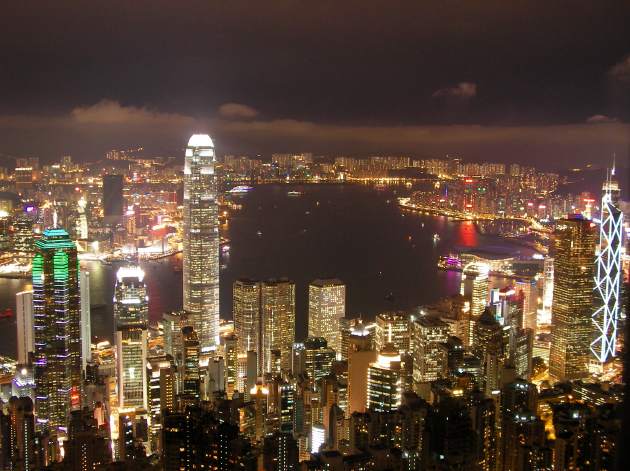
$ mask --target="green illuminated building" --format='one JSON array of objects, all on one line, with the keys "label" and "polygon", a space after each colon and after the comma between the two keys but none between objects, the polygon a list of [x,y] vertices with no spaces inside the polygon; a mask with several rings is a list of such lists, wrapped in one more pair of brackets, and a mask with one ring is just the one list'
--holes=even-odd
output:
[{"label": "green illuminated building", "polygon": [[67,427],[70,409],[80,407],[81,387],[81,355],[79,269],[76,246],[64,229],[47,229],[35,244],[35,253],[32,264],[34,344],[35,356],[34,368],[36,388],[36,403],[37,423],[39,428],[53,430]]}]

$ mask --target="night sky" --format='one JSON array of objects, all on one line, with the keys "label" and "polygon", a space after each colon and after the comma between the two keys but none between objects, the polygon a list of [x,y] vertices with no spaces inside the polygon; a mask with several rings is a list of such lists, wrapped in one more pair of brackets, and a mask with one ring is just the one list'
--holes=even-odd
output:
[{"label": "night sky", "polygon": [[0,11],[0,153],[5,155],[0,164],[12,166],[7,156],[35,155],[47,161],[69,153],[79,160],[96,160],[108,149],[142,145],[153,155],[180,155],[190,133],[202,131],[212,135],[219,154],[306,151],[334,155],[368,155],[374,153],[404,153],[421,158],[458,154],[467,159],[527,162],[549,168],[608,161],[614,152],[622,162],[628,153],[630,134],[630,2],[626,0],[482,1],[388,1],[366,0],[326,1],[160,1],[136,0],[120,2],[51,1],[5,2]]}]

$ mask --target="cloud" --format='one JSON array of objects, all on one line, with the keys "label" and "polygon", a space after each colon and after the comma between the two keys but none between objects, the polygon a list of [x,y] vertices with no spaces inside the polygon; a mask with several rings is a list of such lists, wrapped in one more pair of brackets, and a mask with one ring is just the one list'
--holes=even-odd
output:
[{"label": "cloud", "polygon": [[600,114],[596,114],[587,118],[586,123],[594,124],[611,123],[615,123],[619,121],[615,118]]},{"label": "cloud", "polygon": [[624,58],[624,59],[613,66],[609,71],[610,77],[617,81],[622,83],[626,83],[630,84],[630,54]]},{"label": "cloud", "polygon": [[470,99],[475,97],[477,93],[477,84],[470,82],[460,82],[454,87],[448,87],[439,89],[432,94],[432,97],[452,97],[464,99]]},{"label": "cloud", "polygon": [[219,107],[219,113],[222,117],[232,119],[250,119],[255,117],[259,114],[258,111],[251,107],[243,104],[235,103],[225,103]]},{"label": "cloud", "polygon": [[186,124],[194,121],[194,119],[185,115],[159,112],[144,107],[122,106],[119,102],[105,99],[95,104],[85,107],[76,107],[70,113],[70,119],[74,122],[79,124],[122,125],[145,125],[149,124],[160,125]]}]

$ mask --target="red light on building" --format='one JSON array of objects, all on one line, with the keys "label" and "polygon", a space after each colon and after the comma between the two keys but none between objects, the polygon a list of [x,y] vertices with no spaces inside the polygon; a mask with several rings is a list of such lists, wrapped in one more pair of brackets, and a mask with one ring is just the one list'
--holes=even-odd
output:
[{"label": "red light on building", "polygon": [[70,391],[70,395],[71,405],[72,409],[80,407],[80,396],[79,391],[77,386],[73,386]]}]

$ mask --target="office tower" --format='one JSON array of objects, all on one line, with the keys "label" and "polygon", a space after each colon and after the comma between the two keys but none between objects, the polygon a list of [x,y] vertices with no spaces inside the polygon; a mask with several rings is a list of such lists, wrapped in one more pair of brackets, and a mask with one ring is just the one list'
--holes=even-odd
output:
[{"label": "office tower", "polygon": [[356,412],[362,413],[366,411],[367,395],[368,367],[377,360],[377,352],[371,348],[371,345],[358,343],[354,347],[349,349],[348,358],[348,398],[347,417]]},{"label": "office tower", "polygon": [[549,365],[549,372],[554,379],[562,381],[581,378],[587,375],[590,355],[590,345],[593,338],[593,326],[591,321],[595,273],[593,260],[595,253],[596,238],[592,222],[577,215],[561,221],[555,228],[553,252],[555,262],[554,271],[554,295],[552,311],[552,336]]},{"label": "office tower", "polygon": [[263,372],[271,372],[273,368],[273,351],[279,352],[281,368],[286,371],[290,370],[292,346],[295,340],[295,283],[286,279],[269,280],[262,283],[261,292],[262,340]]},{"label": "office tower", "polygon": [[181,352],[181,330],[184,325],[185,320],[182,312],[167,312],[162,315],[162,320],[164,343],[164,351],[175,359],[179,365],[178,357]]},{"label": "office tower", "polygon": [[515,284],[516,292],[522,295],[522,321],[518,328],[528,328],[535,332],[537,324],[537,317],[538,291],[535,280],[517,280]]},{"label": "office tower", "polygon": [[261,349],[261,315],[260,311],[261,293],[261,283],[257,281],[246,279],[239,279],[234,282],[233,287],[233,316],[235,333],[237,337],[238,353],[245,354],[250,351],[257,352],[262,368],[263,355],[260,355]]},{"label": "office tower", "polygon": [[475,468],[474,438],[470,413],[463,400],[446,396],[435,405],[429,421],[429,437],[431,437],[431,448],[435,469],[451,469],[470,470]]},{"label": "office tower", "polygon": [[[483,313],[477,320],[475,324],[474,335],[475,342],[473,346],[473,353],[481,360],[482,370],[482,382],[481,387],[488,396],[499,387],[501,368],[506,357],[507,346],[510,338],[504,336],[505,331],[496,320],[489,308],[486,308]],[[506,328],[508,333],[510,328]]]},{"label": "office tower", "polygon": [[123,175],[115,174],[103,175],[103,193],[102,197],[104,221],[106,225],[114,225],[122,223],[122,220],[124,212],[125,203],[123,195],[123,188],[124,180]]},{"label": "office tower", "polygon": [[82,371],[85,376],[87,362],[91,361],[91,318],[90,295],[90,273],[84,270],[79,273],[80,302],[81,316],[80,315],[81,337],[81,349]]},{"label": "office tower", "polygon": [[224,382],[224,389],[227,395],[230,400],[236,391],[237,393],[238,358],[237,351],[237,342],[238,340],[236,335],[232,333],[224,337],[225,367],[224,371],[225,375]]},{"label": "office tower", "polygon": [[471,408],[472,428],[474,432],[474,448],[478,469],[482,471],[495,471],[497,462],[497,445],[499,440],[499,436],[497,428],[497,405],[493,399],[488,398],[480,392],[475,392],[471,398]]},{"label": "office tower", "polygon": [[35,358],[34,368],[36,387],[36,399],[37,421],[40,428],[53,430],[66,425],[70,408],[77,408],[80,403],[81,379],[81,365],[79,268],[76,245],[71,241],[67,232],[62,229],[47,229],[35,245],[35,254],[32,264],[33,302]]},{"label": "office tower", "polygon": [[19,365],[27,365],[30,361],[29,356],[34,351],[33,314],[33,290],[18,292],[16,295],[16,312],[17,334],[17,361]]},{"label": "office tower", "polygon": [[184,308],[198,337],[202,353],[208,351],[218,343],[219,327],[219,244],[217,190],[215,167],[216,161],[213,142],[208,135],[195,134],[190,138],[185,154],[184,179],[184,213],[183,264],[183,300]]},{"label": "office tower", "polygon": [[539,316],[538,323],[545,324],[551,324],[551,314],[553,298],[554,270],[554,261],[553,257],[548,256],[544,258],[543,267],[543,278],[542,309],[541,316]]},{"label": "office tower", "polygon": [[98,421],[94,417],[93,411],[87,408],[80,410],[72,411],[69,423],[68,436],[65,446],[65,450],[64,464],[66,468],[79,471],[93,471],[105,465],[111,461],[111,450],[109,440],[105,433],[99,431]]},{"label": "office tower", "polygon": [[375,335],[375,349],[379,352],[384,349],[391,339],[391,343],[397,348],[400,353],[408,352],[410,346],[409,323],[409,315],[403,312],[386,312],[377,315],[375,320],[376,324]]},{"label": "office tower", "polygon": [[296,396],[297,393],[295,384],[287,382],[283,382],[280,386],[280,431],[286,433],[293,433],[294,431],[295,408]]},{"label": "office tower", "polygon": [[150,419],[150,435],[151,449],[160,451],[162,447],[161,439],[162,437],[162,419],[168,411],[175,411],[176,403],[176,379],[177,371],[172,358],[169,354],[158,357],[149,357],[147,366],[148,373],[148,394]]},{"label": "office tower", "polygon": [[29,257],[33,253],[34,247],[33,219],[27,213],[23,213],[18,216],[13,224],[13,249],[12,247],[13,252],[21,256],[25,256]]},{"label": "office tower", "polygon": [[487,265],[478,263],[471,263],[463,269],[462,275],[461,294],[470,303],[471,323],[482,314],[487,304],[489,289],[489,283],[488,276],[489,268]]},{"label": "office tower", "polygon": [[88,239],[89,235],[88,221],[86,213],[87,201],[82,196],[77,203],[77,215],[75,223],[76,225],[76,231],[77,239],[86,240]]},{"label": "office tower", "polygon": [[197,334],[192,326],[184,326],[181,331],[182,335],[183,355],[182,394],[199,399],[201,391],[200,383],[201,381],[199,364],[200,344]]},{"label": "office tower", "polygon": [[323,337],[327,342],[329,347],[336,351],[340,357],[341,353],[341,340],[340,319],[345,318],[345,307],[346,287],[339,279],[318,279],[310,283],[309,287],[308,322],[308,332],[309,336],[318,337]]},{"label": "office tower", "polygon": [[621,297],[623,237],[623,213],[619,208],[620,188],[615,178],[615,167],[612,168],[603,186],[599,238],[596,257],[595,308],[592,319],[595,329],[595,337],[590,346],[592,352],[598,362],[605,363],[616,355],[617,326],[622,303]]},{"label": "office tower", "polygon": [[266,431],[265,425],[268,407],[269,389],[260,383],[257,383],[250,391],[250,399],[253,403],[254,409],[254,438],[256,442],[260,442],[264,436]]},{"label": "office tower", "polygon": [[136,266],[125,266],[118,269],[115,288],[114,299],[115,332],[116,340],[119,407],[123,409],[129,409],[142,408],[148,411],[147,384],[147,373],[146,369],[148,342],[148,299],[143,270]]},{"label": "office tower", "polygon": [[528,410],[522,410],[509,415],[503,418],[502,427],[502,471],[525,471],[535,469],[554,469],[551,465],[551,450],[547,448],[544,423],[535,414]]},{"label": "office tower", "polygon": [[27,397],[11,397],[9,401],[10,438],[11,470],[22,471],[36,470],[36,464],[34,444],[35,438],[35,422],[32,398]]},{"label": "office tower", "polygon": [[[424,385],[427,398],[430,390],[430,383],[446,376],[447,370],[447,351],[443,344],[447,342],[449,337],[449,329],[448,325],[437,318],[425,316],[416,319],[411,323],[412,337],[411,342],[413,346],[413,383],[419,392]],[[422,393],[421,396],[426,397]]]},{"label": "office tower", "polygon": [[291,434],[282,432],[276,432],[269,436],[265,437],[264,441],[263,456],[264,457],[263,468],[267,471],[295,471],[299,469],[298,456],[298,446],[296,441]]},{"label": "office tower", "polygon": [[320,448],[325,444],[326,436],[325,427],[321,424],[313,424],[311,427],[311,434],[310,432],[311,437],[310,442],[311,442],[310,451],[312,454],[316,454],[320,452]]},{"label": "office tower", "polygon": [[367,374],[367,397],[366,408],[371,411],[376,412],[388,412],[396,410],[401,403],[402,387],[402,379],[401,356],[398,350],[392,344],[388,344],[379,354],[376,361],[370,364]]},{"label": "office tower", "polygon": [[300,362],[299,371],[294,371],[294,374],[301,373],[305,373],[308,377],[311,383],[315,383],[331,373],[333,364],[336,357],[336,352],[328,347],[325,339],[320,337],[308,337],[303,344],[303,349],[300,349],[300,358],[296,361]]}]

